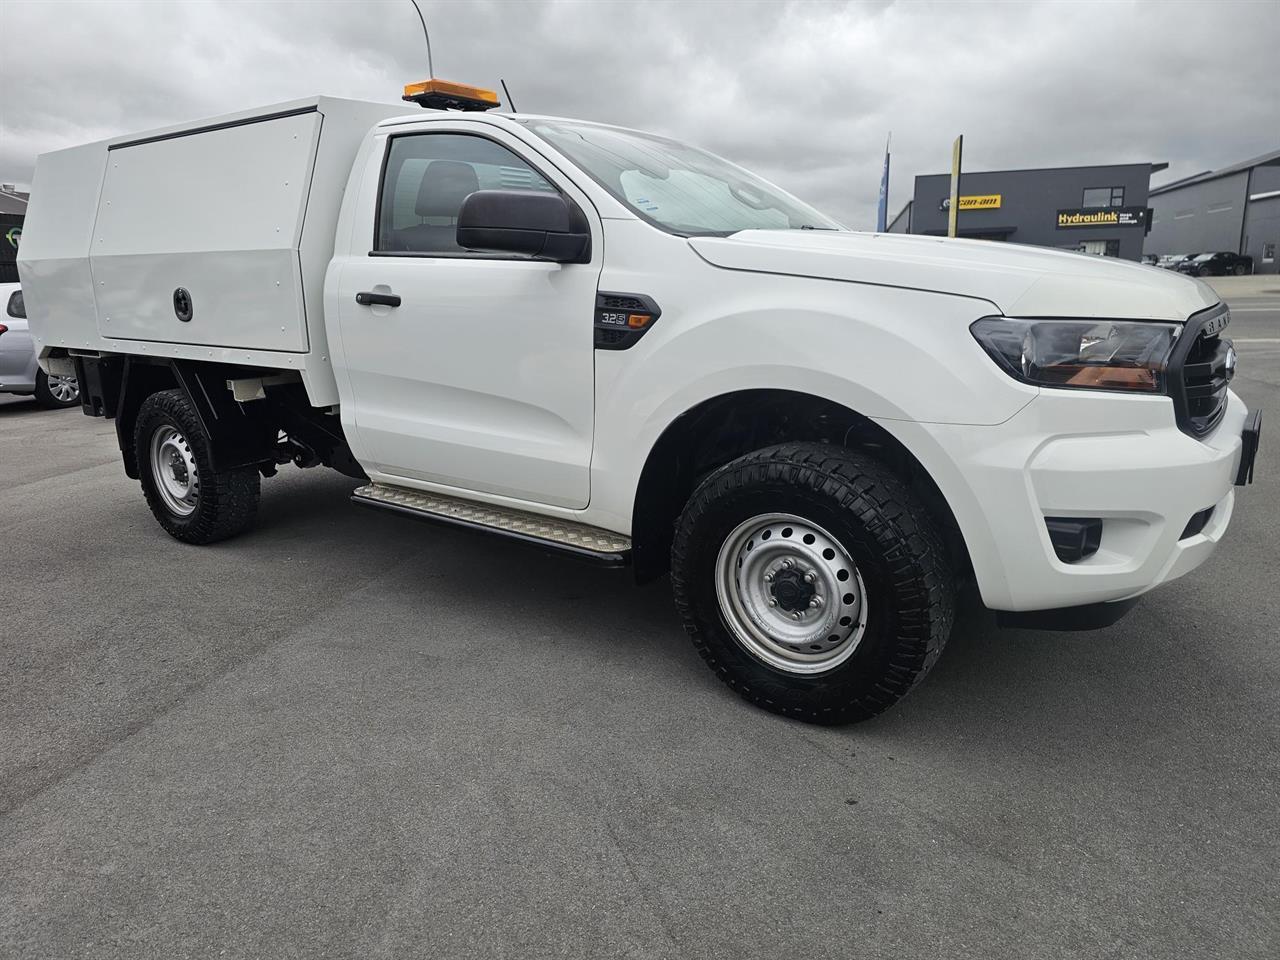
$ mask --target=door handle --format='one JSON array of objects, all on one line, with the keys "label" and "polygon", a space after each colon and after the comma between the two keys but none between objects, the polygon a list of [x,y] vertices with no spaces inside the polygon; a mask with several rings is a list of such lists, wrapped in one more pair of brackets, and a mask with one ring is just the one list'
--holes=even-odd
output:
[{"label": "door handle", "polygon": [[379,305],[391,307],[397,307],[401,305],[401,298],[399,295],[378,293],[374,292],[359,292],[354,296],[357,303],[364,306]]}]

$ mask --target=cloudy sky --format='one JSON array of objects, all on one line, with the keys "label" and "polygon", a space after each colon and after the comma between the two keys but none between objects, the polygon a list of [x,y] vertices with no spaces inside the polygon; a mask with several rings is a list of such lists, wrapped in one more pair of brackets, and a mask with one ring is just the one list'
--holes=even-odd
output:
[{"label": "cloudy sky", "polygon": [[[520,110],[614,122],[689,140],[753,169],[857,229],[873,227],[884,136],[893,130],[894,155],[891,214],[909,198],[914,174],[946,171],[952,137],[964,133],[967,170],[1152,160],[1171,163],[1161,181],[1232,163],[1280,146],[1280,0],[1157,2],[794,2],[554,2],[421,0],[431,31],[437,76],[494,87],[505,77]],[[404,83],[427,77],[425,47],[410,0],[0,0],[0,181],[28,183],[37,153],[68,145],[318,93],[394,102]]]}]

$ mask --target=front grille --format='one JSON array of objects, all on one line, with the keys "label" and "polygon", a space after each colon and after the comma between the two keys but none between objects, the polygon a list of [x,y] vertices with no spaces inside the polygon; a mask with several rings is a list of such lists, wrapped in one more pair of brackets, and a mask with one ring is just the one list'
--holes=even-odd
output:
[{"label": "front grille", "polygon": [[1223,335],[1231,317],[1224,304],[1190,317],[1173,353],[1169,367],[1169,385],[1179,428],[1197,438],[1205,436],[1217,426],[1225,410],[1229,385],[1234,372],[1234,350],[1230,340]]}]

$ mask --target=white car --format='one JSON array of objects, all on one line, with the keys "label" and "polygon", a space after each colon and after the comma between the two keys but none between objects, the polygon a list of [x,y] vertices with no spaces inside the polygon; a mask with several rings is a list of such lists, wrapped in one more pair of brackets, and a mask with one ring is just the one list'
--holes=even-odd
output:
[{"label": "white car", "polygon": [[18,283],[0,284],[0,304],[4,305],[0,313],[0,393],[31,395],[44,407],[57,409],[74,406],[79,402],[78,386],[74,376],[49,375],[39,367],[29,331],[22,290]]},{"label": "white car", "polygon": [[501,534],[605,564],[630,564],[641,581],[670,573],[677,604],[698,651],[721,679],[754,704],[811,722],[848,722],[879,713],[910,691],[938,657],[950,632],[957,590],[970,581],[1006,622],[1082,629],[1113,622],[1144,593],[1202,565],[1227,531],[1238,486],[1250,480],[1260,423],[1228,386],[1235,369],[1227,308],[1205,283],[1127,263],[1017,245],[854,232],[738,166],[679,142],[617,127],[556,118],[485,113],[490,97],[432,82],[406,92],[429,104],[464,108],[402,115],[403,107],[316,98],[52,153],[39,158],[19,261],[42,361],[51,372],[80,373],[86,411],[115,418],[125,464],[164,530],[185,543],[211,543],[246,530],[256,513],[260,481],[282,463],[326,464],[364,481],[353,497],[360,505]]}]

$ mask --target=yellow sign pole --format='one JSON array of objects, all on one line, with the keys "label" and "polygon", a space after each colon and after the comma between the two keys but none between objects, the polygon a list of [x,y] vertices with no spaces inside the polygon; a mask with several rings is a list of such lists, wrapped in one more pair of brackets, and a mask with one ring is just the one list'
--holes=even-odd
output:
[{"label": "yellow sign pole", "polygon": [[953,238],[957,236],[957,223],[959,207],[960,174],[961,170],[963,135],[956,137],[953,146],[952,165],[950,187],[950,197],[948,213],[948,229],[947,236]]}]

